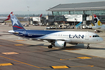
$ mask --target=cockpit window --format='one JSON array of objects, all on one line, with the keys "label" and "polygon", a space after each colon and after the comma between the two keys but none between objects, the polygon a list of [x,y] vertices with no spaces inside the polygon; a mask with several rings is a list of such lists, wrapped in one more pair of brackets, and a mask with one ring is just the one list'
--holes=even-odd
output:
[{"label": "cockpit window", "polygon": [[93,37],[100,37],[97,35],[93,35]]}]

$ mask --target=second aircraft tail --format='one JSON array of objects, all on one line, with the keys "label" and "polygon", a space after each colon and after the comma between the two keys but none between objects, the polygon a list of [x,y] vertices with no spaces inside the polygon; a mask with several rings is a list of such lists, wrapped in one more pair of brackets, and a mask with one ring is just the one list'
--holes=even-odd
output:
[{"label": "second aircraft tail", "polygon": [[94,14],[93,17],[95,25],[96,26],[102,26],[102,24],[97,16]]}]

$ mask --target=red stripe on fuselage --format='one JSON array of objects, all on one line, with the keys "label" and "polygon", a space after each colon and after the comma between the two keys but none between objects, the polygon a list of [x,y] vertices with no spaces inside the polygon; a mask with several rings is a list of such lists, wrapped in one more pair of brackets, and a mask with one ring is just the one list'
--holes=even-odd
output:
[{"label": "red stripe on fuselage", "polygon": [[16,27],[22,29],[24,28],[18,26],[14,26],[12,27]]}]

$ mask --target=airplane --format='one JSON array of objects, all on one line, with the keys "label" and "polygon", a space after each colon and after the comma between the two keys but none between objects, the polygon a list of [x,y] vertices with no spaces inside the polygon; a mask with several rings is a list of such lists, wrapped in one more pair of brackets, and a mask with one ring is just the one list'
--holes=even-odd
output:
[{"label": "airplane", "polygon": [[13,28],[13,30],[7,31],[12,34],[20,37],[32,39],[37,40],[41,40],[46,41],[52,44],[48,46],[48,48],[57,47],[64,48],[66,47],[66,43],[73,44],[77,44],[81,43],[83,44],[87,44],[87,49],[91,48],[89,46],[89,45],[95,43],[99,43],[103,41],[104,40],[95,33],[89,32],[75,31],[58,31],[44,30],[27,30],[23,27],[19,21],[12,12],[10,15],[10,16]]},{"label": "airplane", "polygon": [[0,17],[0,23],[4,23],[6,21],[10,19],[10,15],[6,16],[8,17]]},{"label": "airplane", "polygon": [[95,29],[97,31],[105,31],[105,25],[102,24],[97,16],[94,14],[93,17],[95,25],[96,26],[92,26],[92,29]]}]

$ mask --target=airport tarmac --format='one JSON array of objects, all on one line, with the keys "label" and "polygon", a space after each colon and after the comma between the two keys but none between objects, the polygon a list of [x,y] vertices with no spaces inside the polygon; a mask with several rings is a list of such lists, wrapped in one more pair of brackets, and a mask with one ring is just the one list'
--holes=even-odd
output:
[{"label": "airport tarmac", "polygon": [[[59,69],[68,70],[100,70],[104,70],[105,68],[105,53],[104,55],[105,49],[105,41],[101,42],[103,43],[96,44],[92,44],[90,45],[91,49],[86,49],[86,45],[80,44],[76,46],[74,45],[67,45],[67,48],[56,48],[48,49],[47,46],[51,43],[48,43],[40,41],[34,41],[25,39],[18,37],[15,36],[8,33],[7,32],[8,30],[12,30],[12,27],[10,27],[7,25],[0,25],[0,70],[54,70],[52,69],[61,70]],[[44,26],[30,26],[28,27],[24,27],[27,29],[36,29],[45,30],[46,27]],[[58,30],[63,30],[72,31],[70,30],[79,31],[89,31],[94,32],[93,30],[89,29],[60,29]],[[105,33],[96,33],[100,36],[105,40]]]}]

